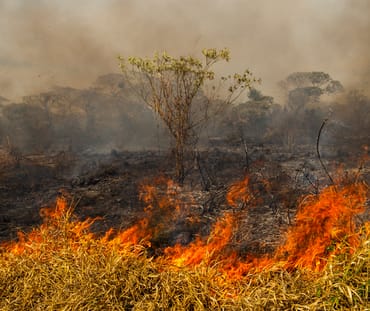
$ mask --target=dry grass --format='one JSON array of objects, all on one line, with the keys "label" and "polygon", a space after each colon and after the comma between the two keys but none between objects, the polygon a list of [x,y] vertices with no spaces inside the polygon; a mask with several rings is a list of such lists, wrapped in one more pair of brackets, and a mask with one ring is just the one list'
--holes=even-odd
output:
[{"label": "dry grass", "polygon": [[211,267],[201,264],[194,268],[173,268],[161,259],[148,258],[144,246],[130,246],[118,248],[103,239],[94,238],[86,232],[77,238],[75,233],[71,233],[71,220],[67,217],[59,220],[58,225],[41,228],[39,232],[42,236],[40,240],[25,243],[25,250],[19,254],[3,249],[0,258],[0,310],[168,310],[327,310],[338,309],[365,310],[369,308],[369,257],[370,251],[369,226],[363,228],[361,246],[352,254],[345,252],[330,259],[325,269],[320,273],[298,270],[288,272],[282,268],[281,262],[262,272],[248,275],[237,281],[232,281],[223,273],[219,263],[215,262]]},{"label": "dry grass", "polygon": [[[263,258],[254,259],[255,265],[241,271],[236,277],[232,261],[236,257],[225,257],[225,254],[213,255],[209,253],[218,246],[213,247],[215,235],[207,245],[199,244],[206,251],[202,260],[191,266],[177,267],[167,256],[151,257],[147,251],[148,240],[132,240],[132,230],[119,234],[108,233],[103,237],[96,237],[89,230],[92,220],[79,221],[73,216],[72,209],[59,201],[54,209],[45,209],[41,210],[45,223],[28,234],[19,236],[19,241],[0,246],[0,309],[12,311],[21,310],[222,310],[370,310],[369,294],[370,248],[370,223],[366,222],[358,233],[334,234],[329,226],[333,238],[341,235],[342,239],[335,239],[335,245],[327,244],[325,251],[327,258],[320,258],[320,265],[323,269],[312,269],[312,265],[288,265],[289,257],[279,256],[268,259],[269,265],[263,265]],[[354,201],[346,191],[341,197],[345,198],[325,205],[337,210],[341,201],[345,205],[357,207],[363,204],[364,199]],[[312,223],[305,222],[297,227],[311,228]],[[316,236],[320,239],[324,232]],[[336,195],[343,192],[332,192]]]}]

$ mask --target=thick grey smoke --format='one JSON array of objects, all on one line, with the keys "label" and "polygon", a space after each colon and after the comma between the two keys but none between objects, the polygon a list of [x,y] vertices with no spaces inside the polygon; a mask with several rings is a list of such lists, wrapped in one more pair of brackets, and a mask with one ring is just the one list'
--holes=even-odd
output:
[{"label": "thick grey smoke", "polygon": [[347,86],[352,84],[369,89],[370,8],[370,0],[310,0],[302,1],[290,0],[278,1],[216,0],[188,1],[166,0],[77,0],[0,0],[0,95],[13,99],[29,93],[42,91],[54,85],[87,86],[101,74],[118,71],[116,58],[117,54],[149,56],[155,51],[165,50],[177,54],[198,54],[203,47],[230,47],[232,54],[232,62],[220,70],[238,71],[248,67],[263,81],[262,90],[275,96],[275,83],[295,71],[324,71]]}]

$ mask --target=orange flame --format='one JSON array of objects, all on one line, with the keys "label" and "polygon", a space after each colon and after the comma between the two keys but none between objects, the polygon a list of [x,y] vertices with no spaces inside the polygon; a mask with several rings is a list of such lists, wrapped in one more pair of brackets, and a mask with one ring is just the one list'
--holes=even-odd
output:
[{"label": "orange flame", "polygon": [[112,239],[109,238],[113,235],[114,231],[113,229],[108,230],[103,239],[103,243],[109,241],[108,243],[112,246],[114,245],[119,248],[119,247],[123,247],[132,245],[145,244],[148,246],[150,246],[149,240],[151,236],[150,232],[147,227],[148,227],[148,219],[144,218],[134,225],[127,229],[122,232],[118,232]]},{"label": "orange flame", "polygon": [[247,175],[242,181],[232,184],[226,196],[226,198],[228,205],[234,207],[234,208],[238,207],[247,203],[251,200],[252,196],[251,192],[249,190],[249,178]]},{"label": "orange flame", "polygon": [[58,197],[56,201],[56,203],[55,207],[51,208],[50,207],[42,208],[40,210],[40,215],[44,220],[48,221],[48,220],[52,221],[56,221],[65,216],[68,209],[66,199],[63,197]]},{"label": "orange flame", "polygon": [[[278,263],[283,264],[286,269],[305,268],[317,271],[322,270],[330,256],[341,251],[339,245],[344,241],[352,249],[358,246],[360,233],[356,231],[354,216],[364,211],[367,195],[367,186],[362,182],[339,187],[329,186],[318,195],[307,196],[301,201],[295,224],[287,233],[286,241],[273,255],[258,258],[251,256],[242,257],[232,247],[231,242],[237,226],[237,212],[225,213],[214,225],[208,238],[198,237],[188,245],[177,245],[164,248],[164,256],[157,258],[171,267],[192,267],[202,264],[211,264],[216,262],[220,270],[230,278],[237,280],[254,271],[259,271]],[[145,217],[129,228],[118,233],[111,229],[99,239],[90,232],[90,226],[96,219],[80,221],[73,217],[72,210],[68,205],[65,198],[58,198],[54,208],[44,208],[40,212],[45,222],[38,228],[34,228],[29,234],[19,233],[19,241],[2,244],[5,250],[15,255],[32,254],[46,256],[53,251],[68,248],[73,251],[78,251],[83,244],[96,243],[109,249],[121,250],[138,245],[145,247],[151,246],[151,242],[154,236],[171,224],[175,218],[179,216],[185,205],[179,198],[181,190],[173,181],[160,179],[157,186],[142,185],[141,199],[146,203]],[[228,204],[234,208],[251,201],[254,196],[250,190],[250,181],[247,176],[243,181],[232,185],[226,197]],[[365,229],[368,237],[370,231],[370,224],[366,222]]]},{"label": "orange flame", "polygon": [[144,209],[145,214],[143,219],[139,220],[136,224],[121,232],[118,232],[112,239],[113,231],[115,230],[109,230],[103,239],[113,245],[119,245],[124,246],[140,244],[142,245],[151,246],[150,240],[154,238],[163,230],[172,226],[177,217],[181,216],[186,206],[179,198],[180,186],[173,181],[160,176],[154,182],[154,184],[149,184],[145,183],[140,186],[140,191],[139,198],[147,205]]},{"label": "orange flame", "polygon": [[208,262],[212,259],[216,258],[227,245],[232,235],[234,219],[232,215],[228,213],[215,224],[208,240],[205,242],[198,238],[192,243],[186,246],[178,244],[173,247],[169,247],[165,249],[166,259],[171,263],[177,266],[194,266],[199,264],[202,262]]},{"label": "orange flame", "polygon": [[363,212],[367,196],[367,188],[365,184],[361,183],[356,183],[339,189],[334,186],[328,187],[322,191],[318,197],[313,195],[306,197],[302,202],[296,217],[296,225],[288,231],[286,243],[280,247],[276,254],[276,259],[286,259],[285,268],[309,268],[318,271],[323,269],[327,258],[338,250],[336,245],[345,239],[351,248],[358,246],[359,238],[356,232],[353,218],[355,215]]},{"label": "orange flame", "polygon": [[89,232],[90,225],[99,218],[91,219],[89,218],[83,221],[73,220],[72,208],[68,207],[66,199],[63,197],[58,197],[54,208],[44,208],[39,211],[44,220],[43,224],[37,228],[26,234],[21,232],[18,233],[18,241],[3,244],[6,250],[13,254],[19,255],[26,254],[36,254],[44,253],[45,249],[50,249],[50,251],[61,249],[68,246],[77,251],[78,242],[82,239],[88,240],[92,238],[93,234]]},{"label": "orange flame", "polygon": [[170,179],[167,179],[163,177],[159,177],[154,181],[154,185],[149,184],[145,184],[141,185],[141,189],[139,197],[143,202],[147,204],[145,210],[147,211],[157,207],[161,209],[173,208],[177,211],[181,210],[180,209],[180,202],[178,199],[178,195],[180,188],[180,186]]}]

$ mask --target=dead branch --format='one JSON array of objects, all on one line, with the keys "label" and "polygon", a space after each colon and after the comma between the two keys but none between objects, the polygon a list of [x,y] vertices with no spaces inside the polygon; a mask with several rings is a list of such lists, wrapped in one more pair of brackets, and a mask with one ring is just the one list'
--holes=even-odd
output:
[{"label": "dead branch", "polygon": [[319,160],[322,167],[329,179],[331,183],[331,184],[335,186],[334,180],[333,180],[326,167],[321,158],[321,155],[319,150],[319,146],[321,134],[323,129],[325,125],[328,120],[328,118],[325,118],[319,130],[317,139],[316,144],[316,149],[318,157]]}]

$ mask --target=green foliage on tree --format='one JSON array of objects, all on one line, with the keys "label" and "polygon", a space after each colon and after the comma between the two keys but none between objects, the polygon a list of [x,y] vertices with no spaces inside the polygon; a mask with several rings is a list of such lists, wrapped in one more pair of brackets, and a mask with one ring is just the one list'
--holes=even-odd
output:
[{"label": "green foliage on tree", "polygon": [[194,106],[198,97],[207,83],[213,83],[211,88],[214,92],[219,91],[223,86],[228,92],[222,102],[224,106],[233,103],[245,90],[250,88],[253,83],[257,81],[248,69],[241,74],[237,73],[217,79],[213,67],[218,62],[230,60],[230,51],[226,49],[202,49],[202,60],[192,56],[172,57],[165,52],[161,54],[156,53],[153,58],[130,57],[126,59],[120,56],[119,63],[123,72],[130,75],[129,80],[134,80],[140,96],[145,102],[160,118],[164,122],[175,142],[174,150],[176,165],[176,174],[179,182],[183,182],[185,177],[185,156],[187,152],[192,150],[199,134],[196,129],[209,118],[209,106],[216,102],[208,99],[206,104],[201,110]]}]

